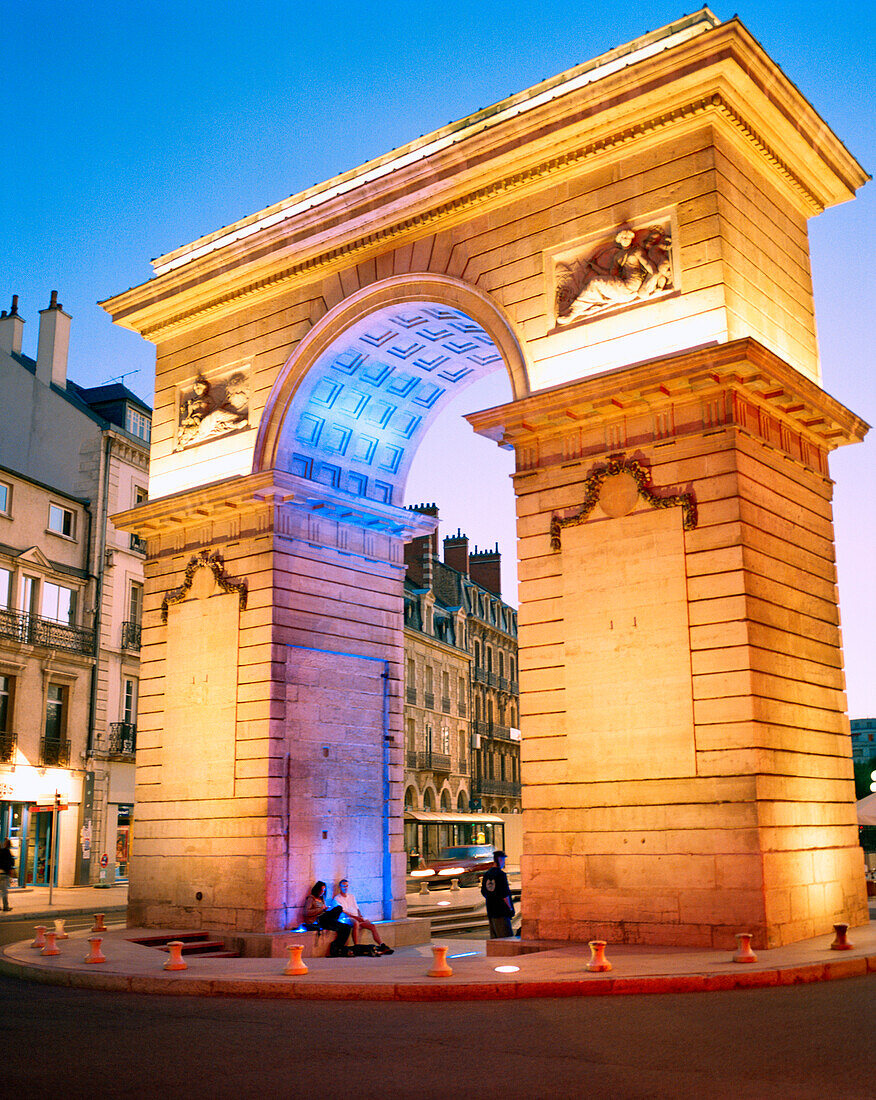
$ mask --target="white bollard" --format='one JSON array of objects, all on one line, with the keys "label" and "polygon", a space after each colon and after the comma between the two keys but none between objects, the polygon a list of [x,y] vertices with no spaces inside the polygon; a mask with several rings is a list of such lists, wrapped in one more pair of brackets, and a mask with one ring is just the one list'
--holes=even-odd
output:
[{"label": "white bollard", "polygon": [[43,956],[51,956],[60,955],[60,951],[56,943],[56,932],[48,929],[45,933],[45,945],[39,953]]},{"label": "white bollard", "polygon": [[101,952],[102,936],[94,936],[87,939],[91,947],[89,955],[83,961],[89,964],[106,963],[106,956]]},{"label": "white bollard", "polygon": [[446,959],[448,949],[447,946],[436,945],[432,945],[433,959],[433,967],[426,973],[431,977],[448,977],[452,976],[453,972]]},{"label": "white bollard", "polygon": [[598,941],[590,941],[591,957],[586,967],[587,971],[598,972],[604,972],[612,970],[612,964],[605,958],[605,949],[608,941],[596,940]]},{"label": "white bollard", "polygon": [[184,945],[182,941],[169,941],[167,945],[170,953],[170,957],[163,967],[164,970],[173,971],[178,971],[187,969],[187,964],[182,958],[182,949]]},{"label": "white bollard", "polygon": [[757,961],[757,956],[750,945],[754,934],[748,933],[735,934],[738,946],[737,954],[733,955],[733,961],[739,963],[753,963]]},{"label": "white bollard", "polygon": [[292,943],[286,946],[290,957],[283,972],[286,975],[303,975],[308,973],[308,968],[302,961],[303,944],[299,943]]},{"label": "white bollard", "polygon": [[45,935],[47,926],[39,925],[35,927],[35,937],[30,946],[35,949],[41,949],[45,947],[46,942]]},{"label": "white bollard", "polygon": [[63,940],[69,938],[69,937],[65,930],[65,918],[54,919],[55,932],[57,940]]}]

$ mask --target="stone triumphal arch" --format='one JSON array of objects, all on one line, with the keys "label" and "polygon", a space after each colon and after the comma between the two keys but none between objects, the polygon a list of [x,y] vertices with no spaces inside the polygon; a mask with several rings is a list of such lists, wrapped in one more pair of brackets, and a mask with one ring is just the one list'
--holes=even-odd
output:
[{"label": "stone triumphal arch", "polygon": [[862,437],[867,427],[821,388],[809,267],[806,219],[853,196],[867,175],[737,20],[721,24],[705,10],[156,260],[154,279],[103,304],[115,319],[158,347],[149,502],[117,520],[148,542],[130,916],[139,925],[205,925],[268,937],[293,923],[310,882],[350,874],[370,915],[404,920],[402,702],[403,545],[434,522],[403,507],[405,477],[417,443],[449,398],[493,369],[509,372],[513,401],[468,417],[475,430],[516,451],[524,830],[524,932],[538,937],[723,945],[742,929],[773,945],[866,919],[862,856],[857,844],[836,595],[827,453]]}]

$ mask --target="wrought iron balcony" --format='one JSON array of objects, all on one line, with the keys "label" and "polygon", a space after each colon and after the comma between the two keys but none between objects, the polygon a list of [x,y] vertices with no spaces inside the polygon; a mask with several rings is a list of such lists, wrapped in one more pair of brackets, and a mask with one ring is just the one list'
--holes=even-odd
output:
[{"label": "wrought iron balcony", "polygon": [[466,700],[463,698],[458,700],[458,714],[461,716],[465,716],[467,712],[467,707]]},{"label": "wrought iron balcony", "polygon": [[408,770],[417,770],[418,762],[418,754],[416,751],[406,750],[405,759],[405,765]]},{"label": "wrought iron balcony", "polygon": [[145,540],[134,534],[131,534],[130,539],[130,549],[146,554],[147,549],[147,544]]},{"label": "wrought iron balcony", "polygon": [[108,733],[107,753],[115,755],[134,756],[136,749],[136,725],[132,723],[118,722],[109,724]]},{"label": "wrought iron balcony", "polygon": [[59,740],[40,738],[40,754],[39,758],[41,767],[69,767],[70,761],[71,744],[70,740]]},{"label": "wrought iron balcony", "polygon": [[5,732],[0,732],[0,763],[14,763],[17,744],[17,733],[7,731]]},{"label": "wrought iron balcony", "polygon": [[406,702],[415,705],[417,702],[417,691],[415,687],[407,687],[406,690]]},{"label": "wrought iron balcony", "polygon": [[127,621],[122,623],[122,633],[121,648],[127,650],[135,650],[139,651],[141,647],[141,622]]},{"label": "wrought iron balcony", "polygon": [[451,711],[451,700],[449,696],[444,696],[441,701],[442,711],[449,714]]},{"label": "wrought iron balcony", "polygon": [[457,773],[462,775],[466,775],[468,771],[468,763],[466,759],[459,759],[457,767]]},{"label": "wrought iron balcony", "polygon": [[424,706],[428,709],[434,709],[434,693],[427,690],[424,694]]},{"label": "wrought iron balcony", "polygon": [[449,755],[426,752],[417,752],[416,759],[415,770],[430,770],[434,772],[451,773],[451,760]]},{"label": "wrought iron balcony", "polygon": [[520,798],[521,790],[521,784],[517,782],[481,778],[472,781],[473,794],[485,794],[516,798]]},{"label": "wrought iron balcony", "polygon": [[94,654],[94,632],[22,612],[3,608],[0,612],[0,638],[8,639],[23,645],[33,645],[51,649],[58,649],[88,654]]}]

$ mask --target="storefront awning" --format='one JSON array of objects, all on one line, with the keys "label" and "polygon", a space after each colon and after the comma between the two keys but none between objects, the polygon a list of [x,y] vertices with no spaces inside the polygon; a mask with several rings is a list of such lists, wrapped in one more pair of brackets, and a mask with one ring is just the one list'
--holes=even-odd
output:
[{"label": "storefront awning", "polygon": [[404,814],[406,820],[422,823],[457,824],[503,824],[504,820],[501,816],[481,813],[442,812],[422,811],[407,809]]}]

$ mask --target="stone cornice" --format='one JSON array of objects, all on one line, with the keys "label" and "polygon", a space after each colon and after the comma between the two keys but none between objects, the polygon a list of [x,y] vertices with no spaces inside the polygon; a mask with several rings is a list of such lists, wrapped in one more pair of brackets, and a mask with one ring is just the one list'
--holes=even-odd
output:
[{"label": "stone cornice", "polygon": [[403,508],[350,497],[326,486],[275,470],[270,470],[239,477],[149,501],[136,508],[110,517],[118,529],[129,531],[144,539],[168,532],[202,527],[206,523],[219,519],[268,511],[282,505],[290,506],[295,511],[311,513],[334,524],[357,527],[407,540],[433,531],[435,519]]},{"label": "stone cornice", "polygon": [[[597,82],[607,99],[594,100],[596,84],[545,106],[527,119],[528,132],[519,120],[502,124],[486,138],[473,134],[473,148],[444,150],[414,172],[412,168],[321,208],[319,218],[305,214],[222,249],[103,303],[116,320],[154,341],[256,297],[279,293],[290,283],[323,274],[465,219],[473,210],[488,209],[579,169],[587,161],[628,154],[630,142],[657,139],[667,128],[709,119],[728,129],[765,166],[808,218],[829,204],[851,196],[868,177],[739,23],[731,21],[681,46]],[[819,137],[806,145],[795,109],[810,120]],[[563,145],[572,146],[546,159],[543,151]],[[651,80],[646,94],[633,82]],[[760,95],[756,106],[748,101],[753,88]],[[767,128],[781,146],[765,138]]]},{"label": "stone cornice", "polygon": [[466,416],[474,430],[501,443],[519,447],[566,433],[574,426],[581,429],[644,414],[654,415],[664,409],[736,392],[787,425],[812,444],[827,451],[844,444],[862,441],[870,426],[775,354],[750,337],[636,364],[534,394],[512,403]]}]

